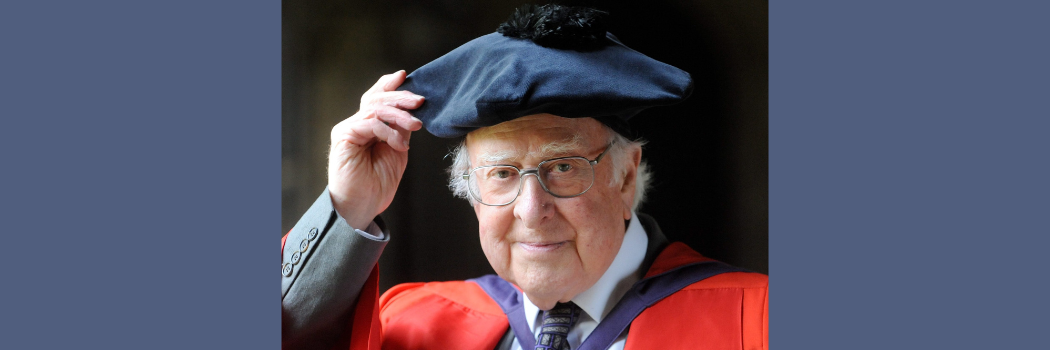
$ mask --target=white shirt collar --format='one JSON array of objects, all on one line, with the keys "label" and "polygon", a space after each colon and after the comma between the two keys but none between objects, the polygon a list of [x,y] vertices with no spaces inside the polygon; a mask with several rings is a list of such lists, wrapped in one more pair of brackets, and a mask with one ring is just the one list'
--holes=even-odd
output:
[{"label": "white shirt collar", "polygon": [[[585,313],[597,323],[601,321],[623,296],[643,275],[644,271],[640,271],[641,265],[644,259],[648,242],[648,237],[637,216],[632,211],[632,216],[619,251],[610,266],[595,284],[572,299]],[[525,314],[530,328],[535,330],[536,316],[541,310],[525,296],[523,301]]]}]

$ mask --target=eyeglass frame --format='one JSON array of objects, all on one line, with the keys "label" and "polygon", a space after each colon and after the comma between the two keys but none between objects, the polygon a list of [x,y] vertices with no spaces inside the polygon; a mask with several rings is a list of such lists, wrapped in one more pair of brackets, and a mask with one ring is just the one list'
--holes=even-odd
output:
[{"label": "eyeglass frame", "polygon": [[[514,168],[520,176],[518,189],[514,198],[508,202],[503,204],[489,204],[484,202],[470,190],[468,185],[468,193],[479,203],[489,206],[506,206],[515,202],[520,195],[524,186],[525,176],[530,175],[534,175],[543,190],[556,198],[572,198],[580,196],[587,192],[593,187],[595,178],[595,167],[611,149],[615,142],[606,146],[605,150],[603,151],[593,160],[588,159],[582,156],[570,156],[547,159],[539,162],[535,168],[523,170],[515,166],[503,164],[489,165],[476,167],[471,169],[462,176],[464,180],[469,182],[471,174],[478,169],[496,167],[507,167]],[[569,196],[562,196],[552,193],[547,187],[542,178],[539,174],[539,170],[543,164],[548,162],[562,160],[571,158],[579,158],[585,160],[592,168],[592,177],[591,184],[584,190],[578,194]]]}]

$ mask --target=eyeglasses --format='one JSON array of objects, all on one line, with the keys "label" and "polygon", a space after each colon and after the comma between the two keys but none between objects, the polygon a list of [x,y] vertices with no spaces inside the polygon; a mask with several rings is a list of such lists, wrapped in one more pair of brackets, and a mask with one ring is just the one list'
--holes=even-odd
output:
[{"label": "eyeglasses", "polygon": [[569,198],[579,196],[587,192],[594,182],[594,166],[601,160],[612,145],[608,145],[606,149],[593,160],[578,156],[555,158],[542,161],[533,169],[523,170],[510,165],[496,165],[476,167],[462,176],[468,183],[469,192],[473,198],[484,205],[495,206],[503,206],[512,203],[521,193],[525,176],[532,175],[536,176],[541,186],[545,191],[558,198]]}]

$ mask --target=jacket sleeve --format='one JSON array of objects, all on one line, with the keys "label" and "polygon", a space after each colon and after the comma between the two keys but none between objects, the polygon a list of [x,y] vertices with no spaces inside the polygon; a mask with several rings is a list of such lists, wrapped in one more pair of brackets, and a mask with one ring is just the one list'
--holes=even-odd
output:
[{"label": "jacket sleeve", "polygon": [[[352,228],[337,214],[332,205],[327,188],[286,236],[282,243],[282,349],[327,349],[338,347],[348,341],[350,330],[366,325],[353,325],[356,304],[359,297],[369,297],[365,304],[374,304],[378,275],[376,264],[383,249],[389,240],[389,236],[378,217],[366,230],[371,233]],[[362,288],[366,286],[369,281],[366,292],[362,296]]]}]

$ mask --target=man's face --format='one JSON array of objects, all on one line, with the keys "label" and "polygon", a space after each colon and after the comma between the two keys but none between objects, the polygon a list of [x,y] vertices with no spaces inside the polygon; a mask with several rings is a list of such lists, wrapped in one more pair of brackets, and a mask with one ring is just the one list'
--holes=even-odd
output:
[{"label": "man's face", "polygon": [[[535,176],[524,177],[520,196],[507,206],[489,206],[477,203],[474,208],[480,224],[480,241],[487,259],[500,276],[522,288],[533,303],[543,309],[550,309],[557,301],[565,302],[592,286],[608,268],[620,248],[625,232],[624,220],[630,219],[630,208],[634,194],[634,174],[638,162],[627,162],[628,174],[615,183],[610,184],[616,170],[610,158],[621,155],[609,154],[595,166],[594,184],[584,195],[571,198],[557,198],[544,191]],[[472,167],[497,164],[512,165],[524,170],[534,168],[542,161],[556,157],[581,156],[592,160],[606,150],[609,135],[599,122],[591,118],[563,118],[547,114],[529,116],[474,131],[467,135],[466,142]]]}]

